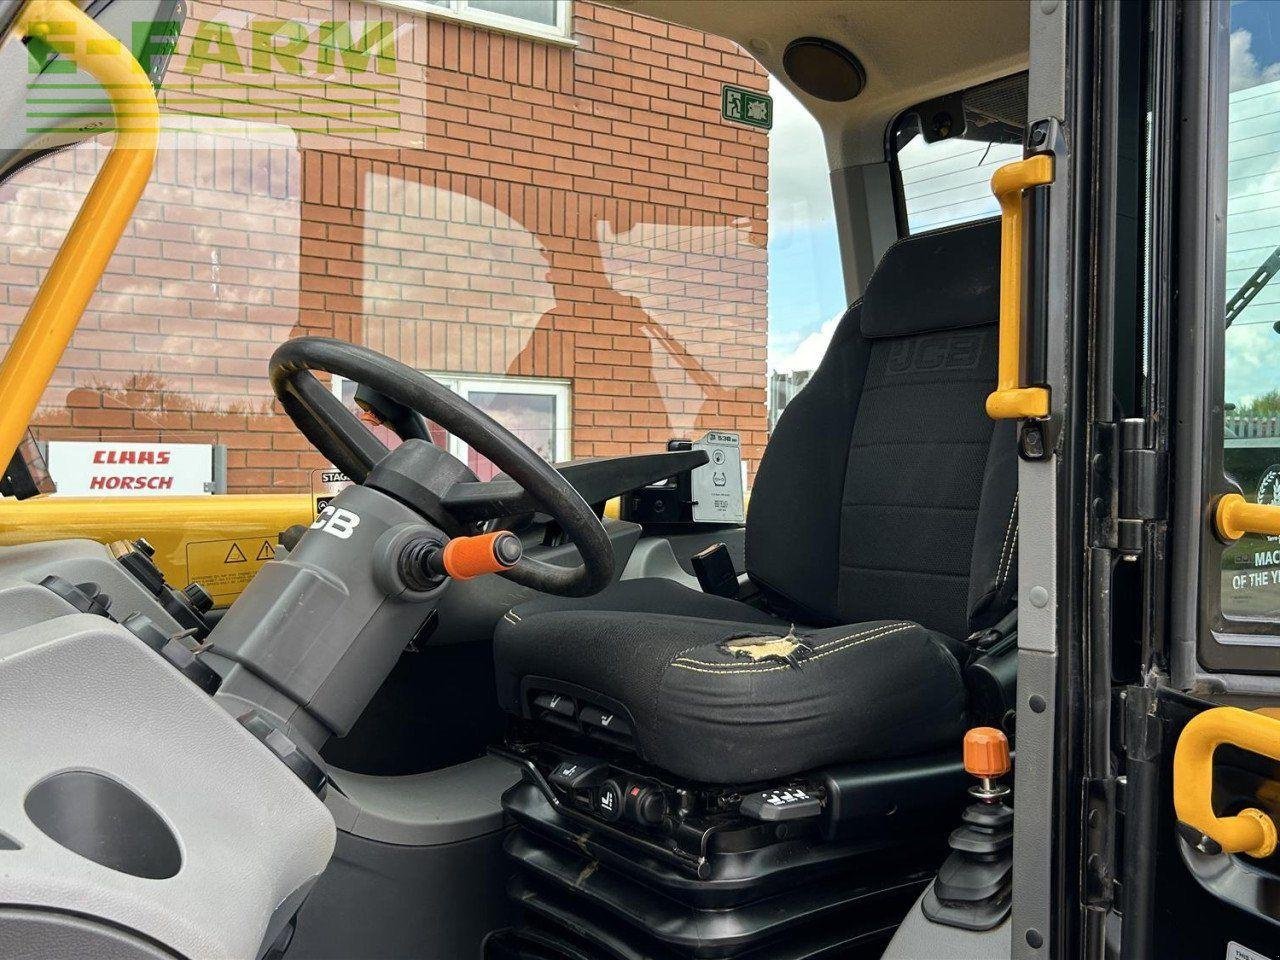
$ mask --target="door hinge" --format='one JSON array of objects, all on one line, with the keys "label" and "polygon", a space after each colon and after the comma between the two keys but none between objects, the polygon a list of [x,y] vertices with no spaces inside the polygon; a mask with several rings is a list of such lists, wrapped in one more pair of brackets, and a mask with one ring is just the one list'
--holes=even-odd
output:
[{"label": "door hinge", "polygon": [[1115,898],[1116,872],[1116,824],[1117,794],[1120,788],[1120,777],[1085,779],[1084,802],[1085,816],[1082,896],[1086,907],[1109,910]]},{"label": "door hinge", "polygon": [[1149,422],[1139,418],[1127,418],[1117,422],[1096,424],[1092,465],[1095,494],[1093,500],[1094,527],[1093,546],[1118,551],[1125,559],[1134,559],[1142,553],[1144,524],[1165,517],[1167,500],[1167,457],[1164,451],[1155,448]]}]

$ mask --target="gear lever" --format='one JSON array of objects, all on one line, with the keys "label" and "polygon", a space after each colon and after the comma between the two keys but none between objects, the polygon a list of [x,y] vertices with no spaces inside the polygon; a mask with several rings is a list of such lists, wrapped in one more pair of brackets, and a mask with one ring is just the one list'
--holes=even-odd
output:
[{"label": "gear lever", "polygon": [[952,851],[921,903],[922,913],[933,922],[968,930],[986,930],[997,926],[1008,916],[1011,902],[1012,837],[1014,812],[1004,801],[1010,793],[1010,788],[999,780],[1012,769],[1008,739],[1002,731],[991,727],[979,727],[967,731],[964,740],[963,751],[965,770],[980,781],[967,791],[978,801],[965,809],[962,818],[962,825],[951,833],[948,843]]}]

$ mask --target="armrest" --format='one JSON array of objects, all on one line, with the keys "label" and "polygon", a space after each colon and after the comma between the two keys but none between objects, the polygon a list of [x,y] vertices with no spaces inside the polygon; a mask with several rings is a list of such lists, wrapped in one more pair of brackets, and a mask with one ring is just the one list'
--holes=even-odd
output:
[{"label": "armrest", "polygon": [[[709,459],[705,450],[687,450],[602,458],[580,459],[556,465],[556,469],[563,475],[588,504],[602,503],[614,497],[705,464]],[[503,515],[513,515],[537,511],[537,505],[517,483],[502,474],[489,481],[456,484],[442,499],[443,507],[462,522],[495,518],[494,505],[500,502]]]}]

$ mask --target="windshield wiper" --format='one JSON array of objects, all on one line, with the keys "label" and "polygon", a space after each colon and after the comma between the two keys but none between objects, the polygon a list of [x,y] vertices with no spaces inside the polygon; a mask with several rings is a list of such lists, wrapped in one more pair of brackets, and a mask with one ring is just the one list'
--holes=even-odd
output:
[{"label": "windshield wiper", "polygon": [[1254,273],[1227,302],[1225,312],[1225,328],[1229,328],[1233,322],[1265,287],[1276,273],[1280,271],[1280,246],[1278,246]]}]

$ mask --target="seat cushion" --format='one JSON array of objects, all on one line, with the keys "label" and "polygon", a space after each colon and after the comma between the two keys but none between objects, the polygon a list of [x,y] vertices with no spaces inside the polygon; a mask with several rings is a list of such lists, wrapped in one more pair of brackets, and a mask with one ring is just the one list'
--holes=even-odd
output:
[{"label": "seat cushion", "polygon": [[741,603],[691,590],[669,580],[626,580],[589,599],[566,601],[542,598],[514,608],[500,623],[495,636],[495,659],[500,702],[510,712],[527,714],[525,697],[540,679],[583,687],[627,709],[641,756],[655,766],[691,780],[743,786],[837,763],[905,756],[957,744],[964,730],[965,690],[950,639],[906,620],[885,620],[818,629],[797,628]]}]

